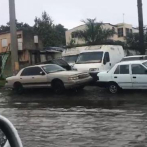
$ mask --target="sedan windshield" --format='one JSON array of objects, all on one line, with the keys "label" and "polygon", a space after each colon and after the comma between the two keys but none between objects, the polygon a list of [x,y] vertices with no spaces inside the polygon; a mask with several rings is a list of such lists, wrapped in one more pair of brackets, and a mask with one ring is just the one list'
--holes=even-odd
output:
[{"label": "sedan windshield", "polygon": [[67,71],[65,69],[57,65],[47,65],[42,67],[46,73],[53,73],[61,71]]},{"label": "sedan windshield", "polygon": [[102,62],[103,52],[89,52],[85,53],[82,53],[80,54],[78,59],[76,63],[78,64],[89,63],[101,63]]},{"label": "sedan windshield", "polygon": [[77,61],[78,55],[74,55],[70,56],[66,56],[62,58],[68,63],[75,63]]}]

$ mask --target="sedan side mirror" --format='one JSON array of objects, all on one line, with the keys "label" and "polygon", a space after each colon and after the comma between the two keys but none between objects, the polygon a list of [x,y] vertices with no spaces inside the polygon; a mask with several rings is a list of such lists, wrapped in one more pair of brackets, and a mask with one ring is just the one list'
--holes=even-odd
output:
[{"label": "sedan side mirror", "polygon": [[46,74],[42,71],[41,70],[40,75],[44,75]]}]

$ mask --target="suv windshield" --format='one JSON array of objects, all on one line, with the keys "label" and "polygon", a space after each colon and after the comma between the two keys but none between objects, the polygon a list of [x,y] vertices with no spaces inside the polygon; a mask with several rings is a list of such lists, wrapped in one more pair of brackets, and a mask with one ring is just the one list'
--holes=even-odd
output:
[{"label": "suv windshield", "polygon": [[78,64],[89,63],[101,63],[102,62],[103,52],[85,52],[87,53],[82,53],[80,54],[76,63]]},{"label": "suv windshield", "polygon": [[42,67],[46,73],[53,73],[61,71],[67,71],[65,69],[57,65],[47,65]]},{"label": "suv windshield", "polygon": [[66,56],[62,58],[68,63],[75,63],[77,61],[78,55],[74,55],[70,56]]}]

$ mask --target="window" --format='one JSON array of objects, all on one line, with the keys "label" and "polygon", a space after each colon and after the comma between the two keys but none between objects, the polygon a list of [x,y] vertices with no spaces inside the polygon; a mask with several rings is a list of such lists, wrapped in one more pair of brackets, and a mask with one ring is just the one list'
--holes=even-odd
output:
[{"label": "window", "polygon": [[70,56],[64,56],[63,59],[68,63],[75,63],[77,61],[78,55],[72,55]]},{"label": "window", "polygon": [[72,33],[71,36],[72,38],[76,38],[75,35],[75,33]]},{"label": "window", "polygon": [[114,74],[119,74],[119,70],[120,66],[117,66],[116,70],[115,70]]},{"label": "window", "polygon": [[17,39],[22,38],[21,34],[17,34]]},{"label": "window", "polygon": [[120,65],[120,74],[129,74],[129,65]]},{"label": "window", "polygon": [[133,64],[132,67],[132,74],[147,74],[147,69],[142,66],[143,65],[137,64]]},{"label": "window", "polygon": [[128,36],[130,32],[130,29],[126,28],[126,36]]},{"label": "window", "polygon": [[110,62],[110,57],[108,52],[106,52],[105,55],[104,60],[107,62],[105,63]]},{"label": "window", "polygon": [[21,76],[31,76],[40,75],[40,72],[42,72],[42,69],[39,67],[33,67],[29,68],[25,68],[21,74]]},{"label": "window", "polygon": [[60,66],[56,65],[47,65],[42,67],[45,71],[47,73],[54,73],[62,71],[67,71],[65,69]]},{"label": "window", "polygon": [[118,28],[118,37],[123,37],[124,36],[123,33],[123,28]]},{"label": "window", "polygon": [[7,47],[8,45],[7,39],[2,39],[2,47]]},{"label": "window", "polygon": [[90,63],[101,63],[102,62],[103,52],[87,52],[85,53],[81,53],[78,58],[76,64],[82,64],[85,63],[83,64]]},{"label": "window", "polygon": [[131,28],[130,31],[131,35],[133,31],[132,30]]},{"label": "window", "polygon": [[117,67],[114,73],[115,74],[129,74],[129,65],[121,65]]}]

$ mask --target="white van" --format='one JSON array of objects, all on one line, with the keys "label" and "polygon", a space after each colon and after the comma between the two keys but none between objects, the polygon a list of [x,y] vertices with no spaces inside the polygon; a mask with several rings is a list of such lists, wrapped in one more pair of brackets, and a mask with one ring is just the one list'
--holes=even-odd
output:
[{"label": "white van", "polygon": [[67,49],[63,51],[62,56],[65,61],[71,66],[73,66],[76,62],[80,53],[82,53],[80,52],[85,50],[85,47],[74,47],[76,48]]},{"label": "white van", "polygon": [[86,47],[85,51],[81,52],[78,58],[76,63],[73,68],[75,70],[81,71],[84,72],[89,72],[94,79],[96,80],[97,78],[97,74],[102,71],[107,71],[111,69],[115,64],[121,61],[124,56],[124,51],[122,47],[123,46],[113,45],[99,45],[95,46],[90,46]]}]

